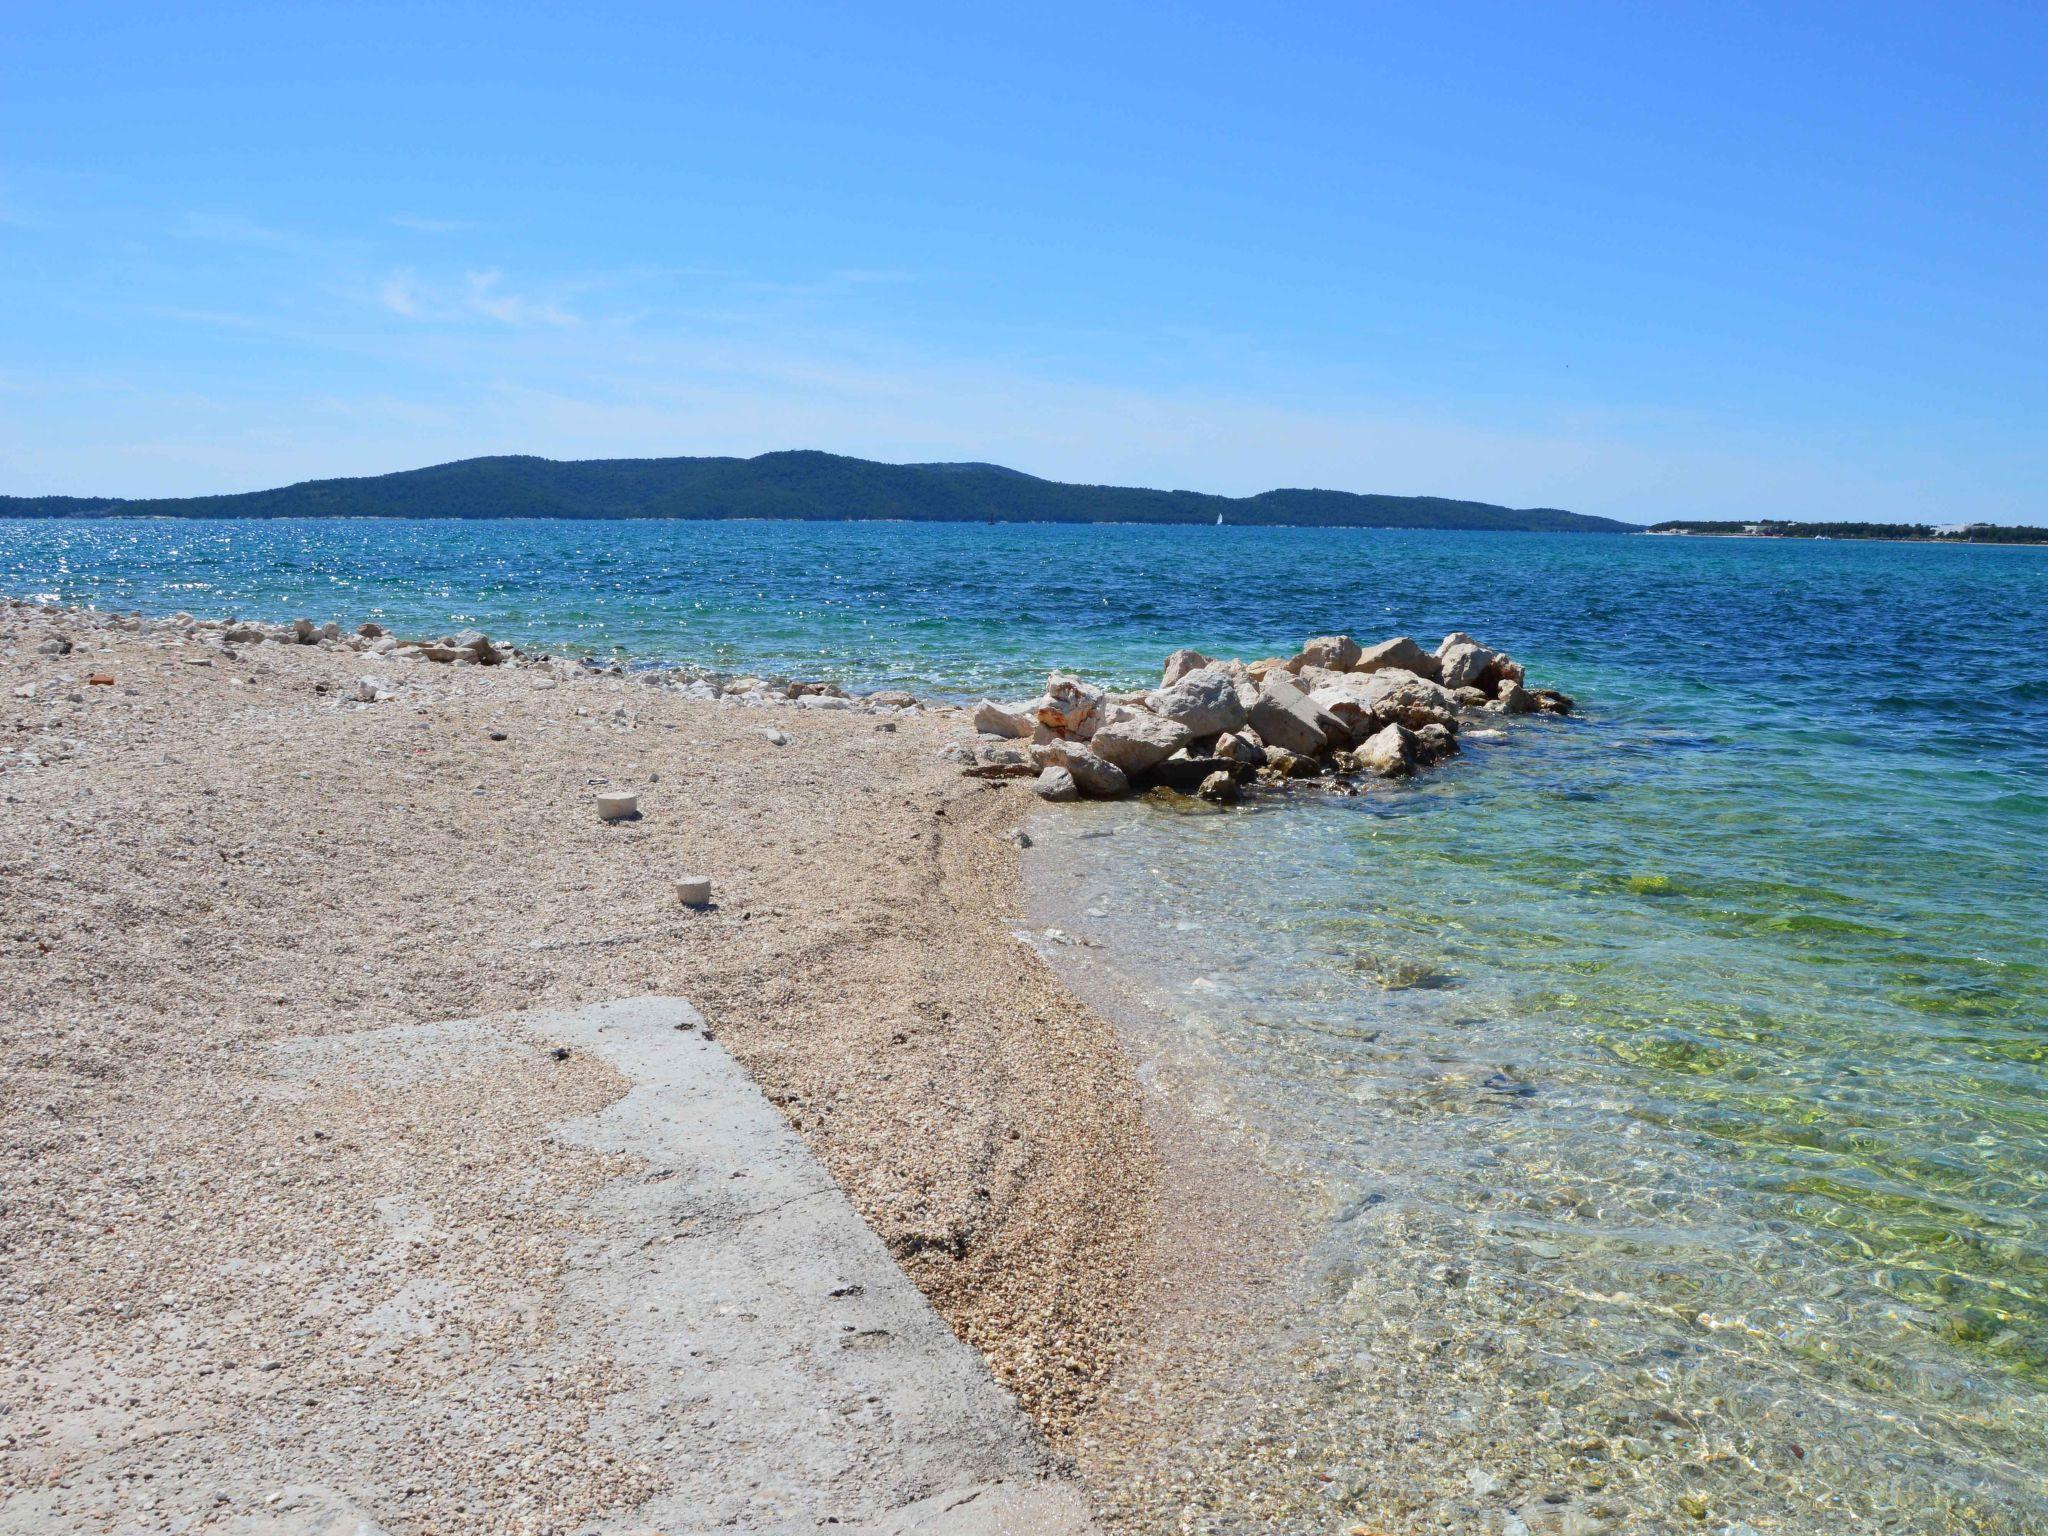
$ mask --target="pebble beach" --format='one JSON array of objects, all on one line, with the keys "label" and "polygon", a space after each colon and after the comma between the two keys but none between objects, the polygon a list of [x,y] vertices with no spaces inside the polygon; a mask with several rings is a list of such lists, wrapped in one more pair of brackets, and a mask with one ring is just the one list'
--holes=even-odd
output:
[{"label": "pebble beach", "polygon": [[[0,1136],[9,1173],[0,1314],[10,1416],[0,1428],[0,1476],[9,1490],[65,1484],[114,1447],[169,1434],[224,1462],[252,1435],[329,1457],[415,1447],[394,1494],[410,1531],[565,1530],[655,1492],[649,1448],[598,1424],[616,1361],[555,1359],[541,1381],[488,1371],[492,1360],[549,1358],[550,1296],[575,1233],[574,1200],[617,1170],[549,1139],[545,1126],[607,1102],[623,1085],[599,1064],[567,1051],[385,1098],[308,1087],[283,1106],[257,1082],[262,1054],[301,1037],[658,992],[691,998],[958,1335],[978,1349],[1058,1451],[1077,1449],[1124,1341],[1159,1167],[1130,1065],[1110,1027],[1067,994],[1014,931],[1020,787],[966,777],[939,753],[963,731],[958,711],[897,702],[750,709],[572,664],[366,663],[364,637],[296,636],[16,604],[0,610],[6,692],[0,1001],[12,1038]],[[393,1348],[380,1307],[397,1291],[430,1299]],[[637,793],[636,818],[601,820],[598,794]],[[683,876],[714,881],[708,905],[677,900]],[[147,1522],[148,1489],[124,1513]]]}]

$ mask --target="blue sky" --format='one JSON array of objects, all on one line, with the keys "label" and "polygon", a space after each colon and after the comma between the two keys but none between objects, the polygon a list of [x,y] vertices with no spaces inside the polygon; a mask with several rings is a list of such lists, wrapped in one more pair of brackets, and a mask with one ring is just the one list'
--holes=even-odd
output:
[{"label": "blue sky", "polygon": [[0,491],[144,495],[240,489],[508,451],[582,457],[822,448],[886,459],[986,459],[1065,479],[1248,492],[1283,484],[1458,495],[1619,515],[2048,519],[2048,7],[2037,5],[839,6],[7,4],[0,88]]}]

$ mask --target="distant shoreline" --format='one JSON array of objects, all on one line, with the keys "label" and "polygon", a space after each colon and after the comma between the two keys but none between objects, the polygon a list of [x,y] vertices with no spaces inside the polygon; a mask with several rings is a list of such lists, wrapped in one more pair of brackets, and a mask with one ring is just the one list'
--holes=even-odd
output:
[{"label": "distant shoreline", "polygon": [[0,496],[0,517],[47,519],[141,516],[192,518],[376,517],[855,521],[1359,527],[1634,533],[1639,526],[1550,507],[1514,508],[1467,499],[1287,487],[1239,497],[1184,490],[1063,483],[986,463],[889,464],[800,449],[746,459],[709,457],[557,461],[525,455],[479,458],[374,476],[309,481],[268,490],[179,498]]},{"label": "distant shoreline", "polygon": [[1838,528],[1827,524],[1723,525],[1661,523],[1642,529],[1645,534],[1663,537],[1711,538],[1779,542],[1844,541],[1950,545],[2048,546],[2048,528],[1980,524],[1968,525],[1967,531],[1944,533],[1924,525],[1887,525],[1847,524]]}]

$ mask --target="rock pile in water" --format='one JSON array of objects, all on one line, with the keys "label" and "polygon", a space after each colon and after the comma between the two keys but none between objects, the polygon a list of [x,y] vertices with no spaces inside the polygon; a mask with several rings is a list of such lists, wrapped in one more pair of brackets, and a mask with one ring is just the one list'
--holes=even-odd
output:
[{"label": "rock pile in water", "polygon": [[1572,700],[1553,689],[1528,687],[1522,664],[1462,632],[1452,632],[1431,652],[1406,635],[1366,648],[1348,636],[1313,637],[1294,657],[1219,661],[1185,648],[1168,657],[1158,689],[1114,695],[1066,673],[1053,673],[1042,696],[1023,704],[983,700],[971,717],[978,732],[1002,740],[973,749],[967,772],[986,777],[1033,777],[1035,791],[1050,801],[1112,797],[1157,787],[1224,803],[1235,802],[1246,784],[1318,777],[1349,788],[1362,778],[1405,776],[1457,752],[1460,720],[1480,710],[1496,714],[1571,713]]}]

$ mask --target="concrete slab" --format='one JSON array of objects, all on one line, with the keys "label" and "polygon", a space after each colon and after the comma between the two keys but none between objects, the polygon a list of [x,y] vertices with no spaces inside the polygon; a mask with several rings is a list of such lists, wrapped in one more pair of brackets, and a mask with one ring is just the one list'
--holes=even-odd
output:
[{"label": "concrete slab", "polygon": [[822,1525],[885,1536],[915,1532],[1078,1534],[1092,1529],[1078,1495],[1057,1477],[1031,1425],[977,1357],[946,1328],[815,1159],[721,1045],[705,1039],[695,1011],[675,999],[641,998],[533,1019],[531,1028],[599,1056],[633,1080],[635,1088],[600,1115],[564,1128],[572,1142],[645,1159],[647,1175],[608,1184],[591,1207],[602,1230],[575,1255],[566,1319],[574,1326],[603,1327],[639,1382],[613,1405],[615,1419],[680,1413],[698,1428],[693,1455],[663,1465],[669,1490],[608,1530],[810,1532]]},{"label": "concrete slab", "polygon": [[[825,1171],[685,1001],[650,996],[585,1007],[294,1041],[267,1062],[280,1094],[335,1073],[388,1087],[477,1072],[516,1053],[563,1046],[603,1059],[632,1082],[630,1092],[600,1113],[556,1128],[566,1142],[638,1161],[573,1211],[581,1233],[553,1306],[547,1358],[452,1362],[459,1401],[484,1400],[548,1362],[607,1356],[618,1386],[603,1403],[602,1440],[657,1474],[662,1489],[641,1506],[575,1525],[577,1533],[853,1533],[876,1536],[1083,1536],[1095,1526],[1021,1410],[923,1300]],[[170,1433],[118,1445],[53,1485],[0,1501],[0,1534],[217,1529],[264,1536],[382,1536],[415,1528],[406,1508],[408,1436],[441,1432],[462,1420],[423,1418],[409,1400],[351,1388],[321,1402],[311,1436],[274,1414],[179,1426]],[[394,1301],[370,1319],[402,1332],[412,1314]],[[411,1299],[414,1312],[432,1312],[430,1296]]]}]

